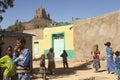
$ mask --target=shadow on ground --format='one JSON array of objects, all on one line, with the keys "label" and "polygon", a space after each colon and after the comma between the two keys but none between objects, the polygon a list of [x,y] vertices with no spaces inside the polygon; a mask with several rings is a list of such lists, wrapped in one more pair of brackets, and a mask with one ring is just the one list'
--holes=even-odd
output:
[{"label": "shadow on ground", "polygon": [[[63,69],[63,68],[56,68],[56,72],[55,75],[49,75],[47,74],[47,79],[46,80],[49,80],[49,79],[57,79],[57,78],[61,78],[67,75],[72,75],[73,74],[73,76],[77,70],[88,70],[92,68],[87,67],[92,64],[92,61],[88,61],[89,62],[84,63],[74,67],[71,67],[69,69]],[[36,79],[40,77],[35,75],[37,75],[39,74],[39,68],[35,68],[33,69],[33,73],[34,75],[33,76],[32,79]],[[102,72],[102,71],[99,71]],[[36,76],[36,77],[35,77]]]}]

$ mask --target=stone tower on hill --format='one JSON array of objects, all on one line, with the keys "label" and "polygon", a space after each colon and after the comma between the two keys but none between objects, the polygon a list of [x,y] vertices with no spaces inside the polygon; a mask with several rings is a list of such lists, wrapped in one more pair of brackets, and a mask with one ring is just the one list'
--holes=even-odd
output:
[{"label": "stone tower on hill", "polygon": [[49,13],[46,13],[45,8],[44,8],[41,7],[37,9],[36,12],[35,18],[40,18],[49,19],[50,21],[50,17]]},{"label": "stone tower on hill", "polygon": [[26,22],[23,22],[23,27],[24,25],[25,29],[31,29],[45,27],[50,26],[52,24],[57,23],[51,19],[50,18],[49,12],[48,14],[45,9],[46,8],[41,7],[36,10],[36,14],[34,15],[33,19],[30,20]]}]

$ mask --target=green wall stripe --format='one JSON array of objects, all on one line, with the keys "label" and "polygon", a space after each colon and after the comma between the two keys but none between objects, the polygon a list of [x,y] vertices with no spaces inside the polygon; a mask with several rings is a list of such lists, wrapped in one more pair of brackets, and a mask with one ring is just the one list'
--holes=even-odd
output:
[{"label": "green wall stripe", "polygon": [[44,54],[47,59],[47,55],[49,51],[49,50],[45,49],[47,50],[44,50]]},{"label": "green wall stripe", "polygon": [[68,59],[70,59],[74,58],[74,51],[72,50],[66,50],[66,51],[68,55]]},{"label": "green wall stripe", "polygon": [[[74,58],[74,51],[72,50],[66,50],[66,51],[68,55],[68,59],[70,59]],[[49,51],[50,50],[45,49],[47,50],[44,50],[45,57],[47,57],[47,55]]]}]

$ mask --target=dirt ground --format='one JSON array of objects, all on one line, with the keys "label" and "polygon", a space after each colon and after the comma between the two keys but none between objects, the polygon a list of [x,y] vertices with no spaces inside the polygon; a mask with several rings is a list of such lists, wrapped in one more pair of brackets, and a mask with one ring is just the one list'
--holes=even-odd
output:
[{"label": "dirt ground", "polygon": [[[47,75],[46,80],[117,80],[117,76],[114,74],[108,74],[106,70],[106,63],[105,61],[101,61],[101,69],[100,67],[99,72],[96,73],[92,67],[92,61],[78,61],[70,60],[68,61],[69,65],[69,69],[63,69],[62,66],[63,68],[62,60],[61,61],[60,59],[55,61],[56,63],[56,71],[55,75]],[[33,66],[34,70],[33,68],[33,73],[32,80],[44,80],[40,78],[39,69],[39,60],[35,60],[37,61],[33,61]],[[47,66],[47,59],[46,61],[46,68]]]}]

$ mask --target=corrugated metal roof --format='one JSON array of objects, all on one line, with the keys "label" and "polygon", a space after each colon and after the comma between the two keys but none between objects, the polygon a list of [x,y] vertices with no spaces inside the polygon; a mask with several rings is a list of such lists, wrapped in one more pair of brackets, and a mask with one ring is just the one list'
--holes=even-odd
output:
[{"label": "corrugated metal roof", "polygon": [[32,34],[25,33],[19,32],[10,32],[0,31],[0,35],[7,36],[35,36]]}]

